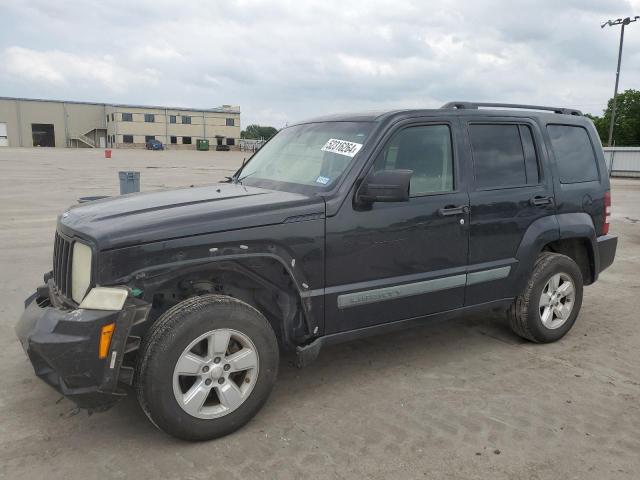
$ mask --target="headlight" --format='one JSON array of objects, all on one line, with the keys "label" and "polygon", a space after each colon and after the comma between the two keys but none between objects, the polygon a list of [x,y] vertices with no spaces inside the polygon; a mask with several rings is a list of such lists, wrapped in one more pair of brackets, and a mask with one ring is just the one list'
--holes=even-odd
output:
[{"label": "headlight", "polygon": [[72,299],[79,304],[83,299],[90,285],[91,279],[92,253],[91,247],[76,241],[73,245],[72,264],[71,286],[72,288]]},{"label": "headlight", "polygon": [[84,309],[105,310],[114,310],[112,311],[122,310],[129,293],[127,289],[122,288],[104,287],[96,287],[91,289],[79,306],[79,307]]}]

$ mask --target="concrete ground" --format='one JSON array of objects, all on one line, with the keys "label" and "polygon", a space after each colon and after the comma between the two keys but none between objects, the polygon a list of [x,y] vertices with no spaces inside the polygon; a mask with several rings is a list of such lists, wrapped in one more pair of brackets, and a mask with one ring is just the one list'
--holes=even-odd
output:
[{"label": "concrete ground", "polygon": [[596,285],[586,288],[582,312],[573,330],[559,343],[537,346],[513,336],[502,317],[488,315],[474,316],[325,349],[316,363],[304,370],[297,370],[284,358],[278,383],[266,407],[241,431],[220,440],[194,445],[173,439],[152,427],[133,398],[128,398],[107,413],[88,416],[36,378],[12,330],[23,308],[22,302],[42,280],[42,273],[50,268],[56,215],[80,196],[118,193],[117,170],[135,169],[142,173],[142,190],[213,182],[234,171],[242,160],[242,153],[114,151],[114,159],[104,160],[100,150],[0,149],[0,479],[136,479],[347,478],[636,479],[640,462],[640,181],[614,180],[612,231],[620,236],[617,260]]}]

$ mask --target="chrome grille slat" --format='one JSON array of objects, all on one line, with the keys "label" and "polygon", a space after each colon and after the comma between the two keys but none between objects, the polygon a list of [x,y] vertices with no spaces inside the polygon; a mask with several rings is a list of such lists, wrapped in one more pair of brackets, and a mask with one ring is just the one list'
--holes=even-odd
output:
[{"label": "chrome grille slat", "polygon": [[71,284],[71,276],[72,254],[72,244],[68,242],[68,260],[66,263],[66,269],[64,282],[66,291],[65,295],[70,299],[72,295]]},{"label": "chrome grille slat", "polygon": [[54,244],[53,267],[53,276],[56,287],[59,293],[71,299],[71,280],[72,242],[56,232]]}]

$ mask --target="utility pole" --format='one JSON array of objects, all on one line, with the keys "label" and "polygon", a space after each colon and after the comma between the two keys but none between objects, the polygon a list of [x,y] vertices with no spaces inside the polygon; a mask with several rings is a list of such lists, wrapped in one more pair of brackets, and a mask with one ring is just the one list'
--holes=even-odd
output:
[{"label": "utility pole", "polygon": [[617,95],[621,65],[624,35],[625,26],[640,19],[640,16],[633,17],[619,18],[615,20],[609,20],[601,25],[600,27],[621,25],[618,59],[617,64],[616,76],[611,117],[608,140],[608,147],[612,146],[614,124],[617,105]]}]

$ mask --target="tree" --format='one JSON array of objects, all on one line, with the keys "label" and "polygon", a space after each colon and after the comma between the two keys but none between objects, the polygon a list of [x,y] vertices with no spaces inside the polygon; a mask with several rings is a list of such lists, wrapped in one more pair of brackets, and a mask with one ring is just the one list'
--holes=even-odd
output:
[{"label": "tree", "polygon": [[[640,90],[629,89],[617,95],[617,104],[613,136],[613,143],[617,146],[640,146]],[[601,117],[588,115],[593,121],[600,136],[603,146],[607,143],[613,103],[613,98],[611,98],[606,109]]]},{"label": "tree", "polygon": [[267,126],[262,126],[255,124],[251,124],[246,127],[246,129],[241,132],[241,138],[246,139],[263,139],[267,140],[277,133],[278,131],[275,127]]}]

